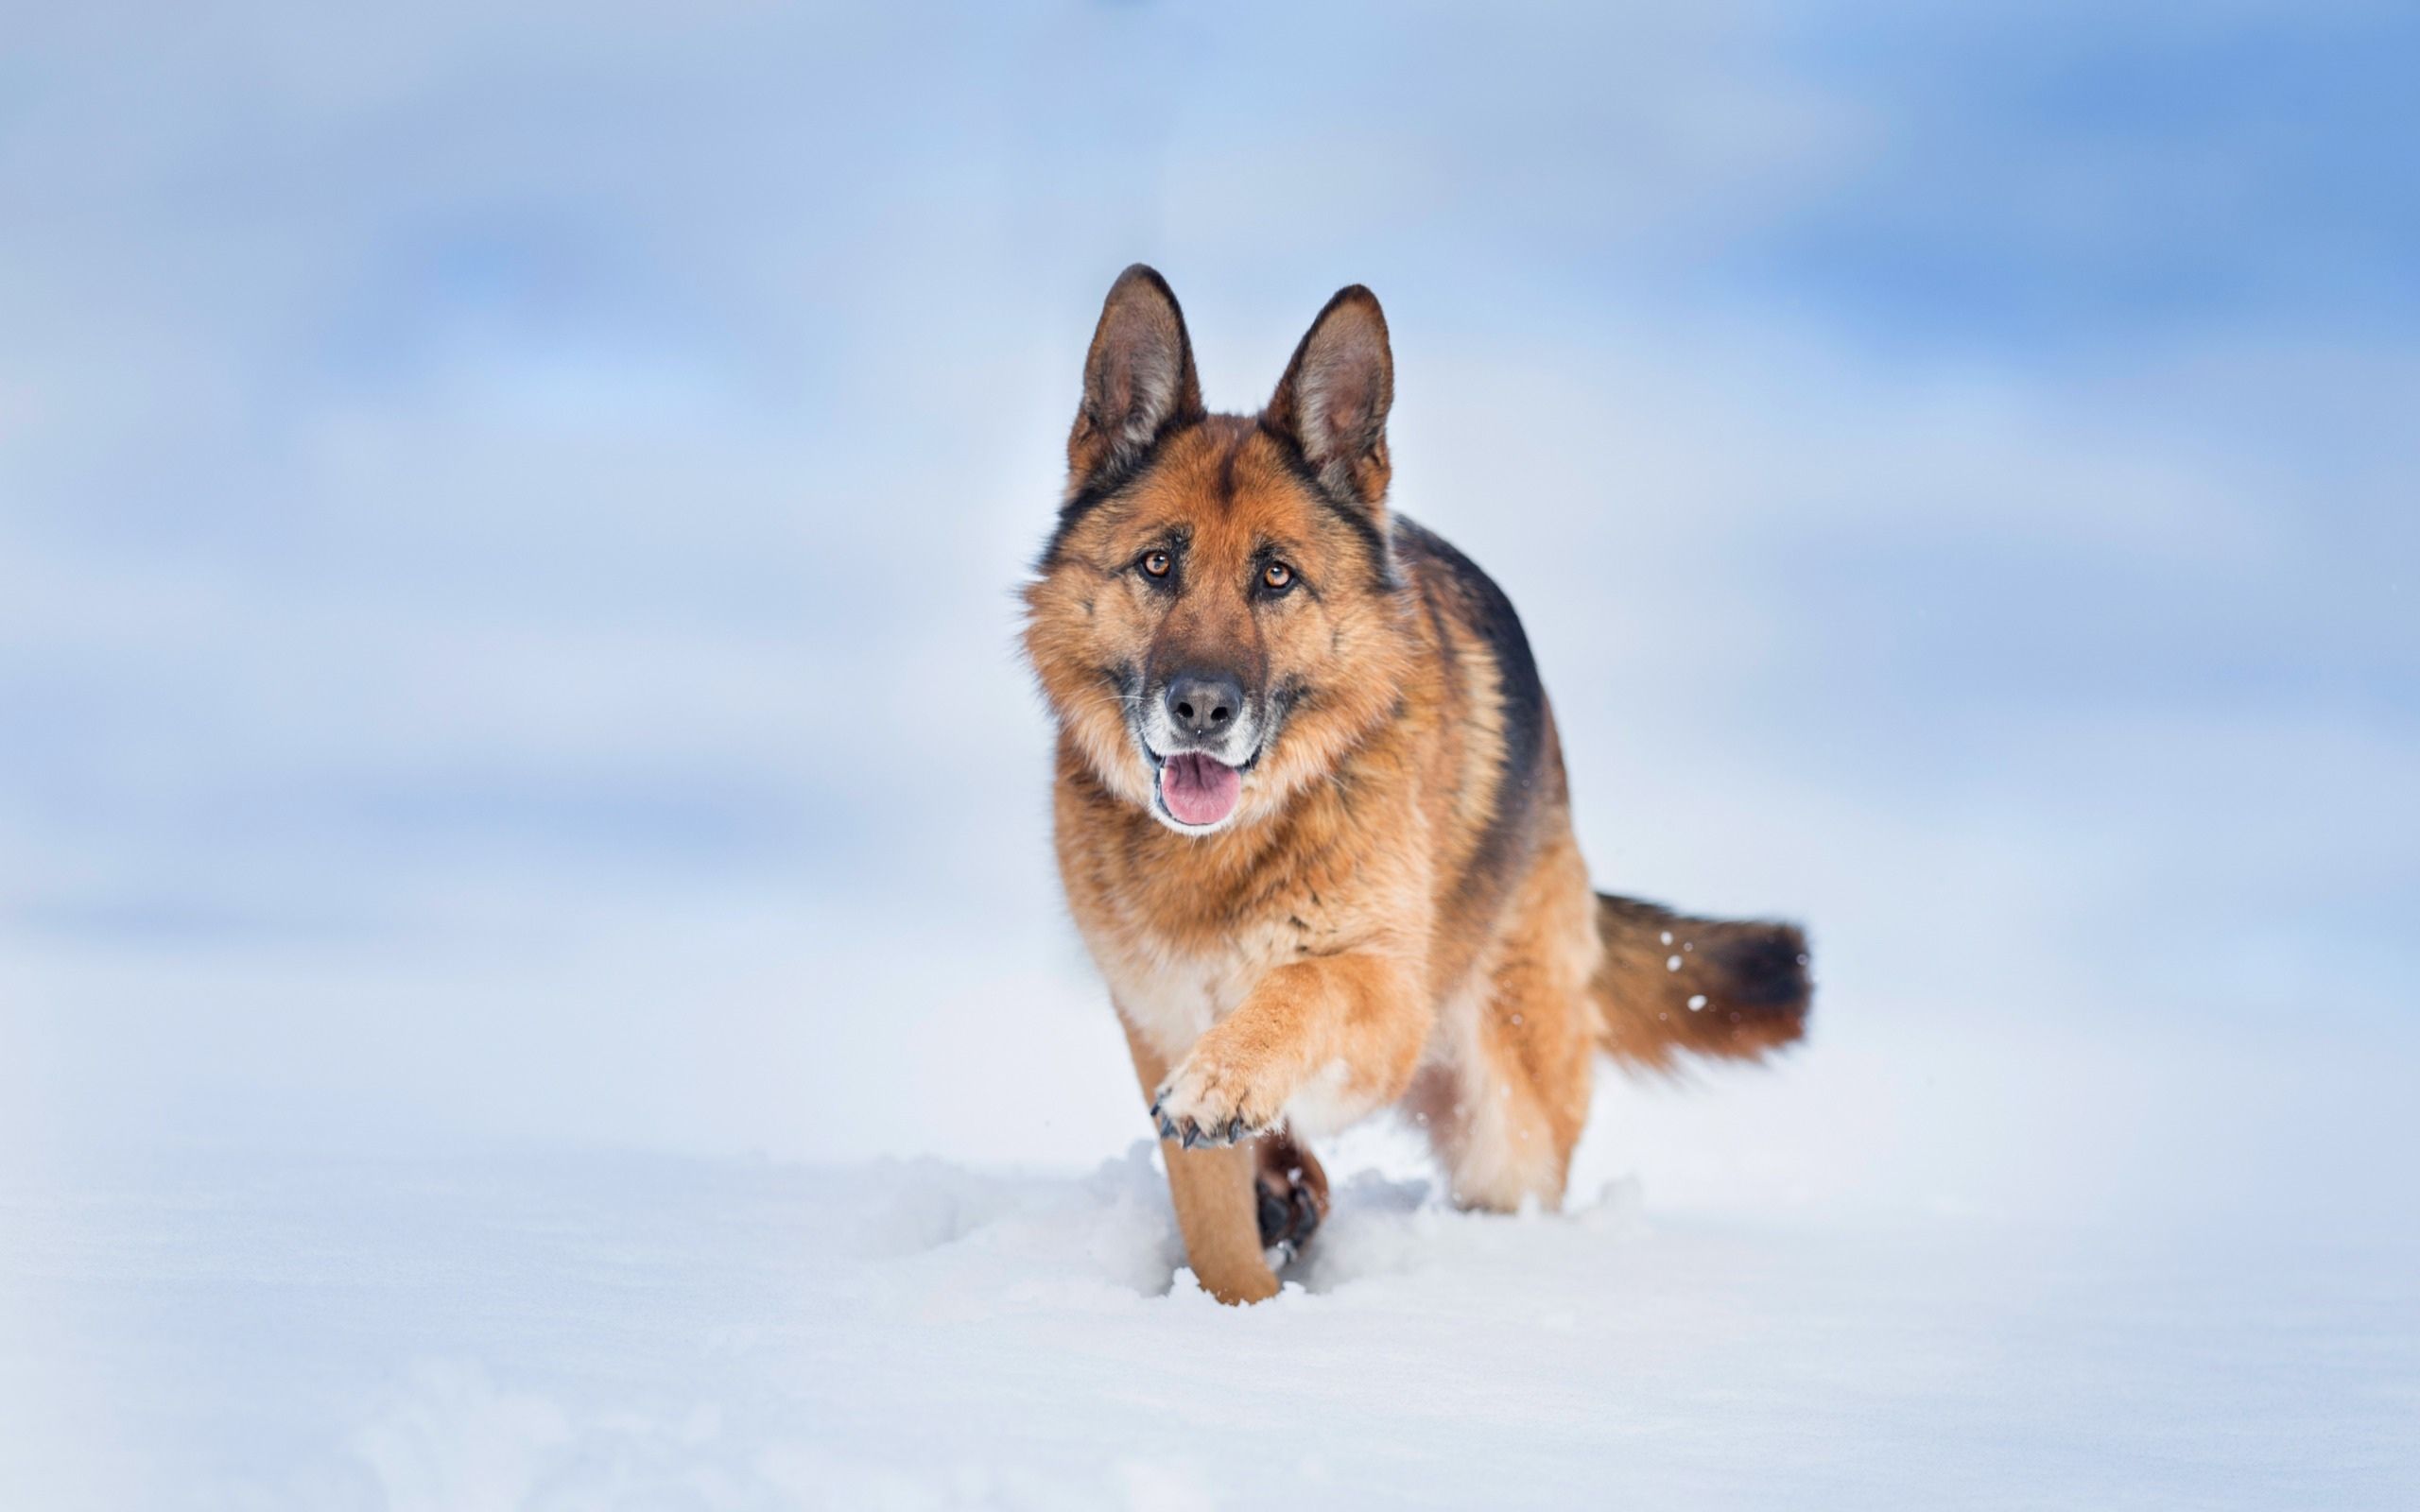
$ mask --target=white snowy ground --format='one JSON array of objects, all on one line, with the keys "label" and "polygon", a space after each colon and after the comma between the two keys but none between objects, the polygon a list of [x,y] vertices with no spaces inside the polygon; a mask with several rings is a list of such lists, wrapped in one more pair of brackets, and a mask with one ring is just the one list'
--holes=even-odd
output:
[{"label": "white snowy ground", "polygon": [[[1608,1086],[1566,1214],[1484,1219],[1441,1207],[1403,1130],[1357,1131],[1333,1152],[1338,1211],[1283,1297],[1247,1313],[1219,1309],[1184,1283],[1166,1195],[1146,1144],[1079,1170],[887,1160],[839,1167],[638,1155],[62,1157],[9,1177],[0,1203],[0,1505],[10,1507],[531,1508],[1519,1506],[2407,1507],[2420,1505],[2420,1235],[2409,1177],[2411,1118],[2394,1060],[2304,1092],[2252,1063],[2187,1055],[2137,1085],[2084,1072],[2057,1098],[2010,1105],[2016,1123],[2062,1108],[1993,1158],[1981,1062],[2020,1082],[2064,1059],[1945,1050],[1929,1105],[1898,1094],[1925,1078],[1850,1044],[1768,1074],[1726,1076],[1695,1091]],[[2143,1119],[2097,1118],[2130,1100]],[[2006,1204],[1976,1199],[2006,1177]]]}]

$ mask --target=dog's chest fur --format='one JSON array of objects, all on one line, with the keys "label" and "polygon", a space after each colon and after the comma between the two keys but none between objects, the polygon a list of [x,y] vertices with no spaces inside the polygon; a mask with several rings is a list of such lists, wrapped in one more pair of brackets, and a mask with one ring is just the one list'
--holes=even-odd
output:
[{"label": "dog's chest fur", "polygon": [[1171,1061],[1181,1058],[1208,1028],[1239,1005],[1263,975],[1297,954],[1294,933],[1264,925],[1245,926],[1210,950],[1176,946],[1143,928],[1105,923],[1084,930],[1086,941],[1119,1011],[1147,1041]]}]

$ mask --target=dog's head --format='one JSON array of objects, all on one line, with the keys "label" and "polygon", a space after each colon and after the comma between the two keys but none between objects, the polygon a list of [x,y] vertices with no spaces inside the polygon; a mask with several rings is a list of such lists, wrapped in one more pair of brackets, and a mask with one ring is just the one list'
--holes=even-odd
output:
[{"label": "dog's head", "polygon": [[1358,285],[1336,294],[1302,340],[1267,406],[1256,418],[1206,414],[1183,315],[1165,280],[1138,264],[1109,293],[1085,364],[1082,401],[1068,442],[1069,484],[1057,526],[1028,592],[1027,650],[1062,730],[1102,784],[1182,833],[1203,834],[1275,812],[1395,709],[1406,670],[1400,637],[1406,599],[1396,584],[1384,506],[1392,359],[1378,301]]}]

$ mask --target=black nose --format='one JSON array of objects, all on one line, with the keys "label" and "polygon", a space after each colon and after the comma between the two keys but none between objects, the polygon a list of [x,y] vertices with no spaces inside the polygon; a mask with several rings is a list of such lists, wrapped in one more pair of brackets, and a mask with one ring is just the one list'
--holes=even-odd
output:
[{"label": "black nose", "polygon": [[1223,674],[1180,673],[1169,680],[1164,696],[1167,709],[1178,729],[1198,736],[1221,734],[1232,725],[1242,710],[1243,696],[1239,681]]}]

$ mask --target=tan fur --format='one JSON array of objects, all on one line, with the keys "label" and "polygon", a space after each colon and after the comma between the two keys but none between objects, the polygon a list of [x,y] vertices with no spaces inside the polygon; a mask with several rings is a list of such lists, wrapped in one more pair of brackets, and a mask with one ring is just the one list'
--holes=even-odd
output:
[{"label": "tan fur", "polygon": [[[1264,1257],[1259,1238],[1254,1184],[1258,1162],[1256,1151],[1249,1145],[1188,1148],[1171,1145],[1164,1151],[1174,1207],[1190,1263],[1201,1286],[1226,1302],[1256,1301],[1276,1294],[1280,1285]],[[1129,1045],[1147,1096],[1152,1093],[1167,1071],[1167,1060],[1150,1042],[1137,1038],[1129,1027]]]},{"label": "tan fur", "polygon": [[[1069,506],[1028,596],[1027,649],[1060,727],[1054,798],[1056,847],[1072,916],[1110,988],[1164,1143],[1179,1222],[1201,1284],[1226,1301],[1254,1300],[1275,1290],[1255,1220],[1255,1179],[1314,1225],[1326,1189],[1304,1140],[1399,1102],[1426,1121],[1460,1202],[1494,1210],[1558,1202],[1589,1104],[1596,1051],[1660,1067],[1675,1049],[1749,1056],[1796,1038],[1805,1016],[1804,941],[1780,926],[1720,924],[1594,895],[1573,834],[1554,725],[1501,595],[1445,545],[1387,516],[1384,420],[1393,383],[1383,318],[1367,291],[1346,290],[1320,317],[1260,418],[1205,415],[1181,316],[1158,275],[1132,269],[1113,291],[1087,360],[1085,399],[1070,437]],[[1232,671],[1270,730],[1224,829],[1183,833],[1154,809],[1158,777],[1136,719],[1172,668]],[[1258,576],[1279,558],[1297,578],[1290,592],[1266,593]],[[1171,558],[1182,570],[1153,578],[1136,563]]]}]

